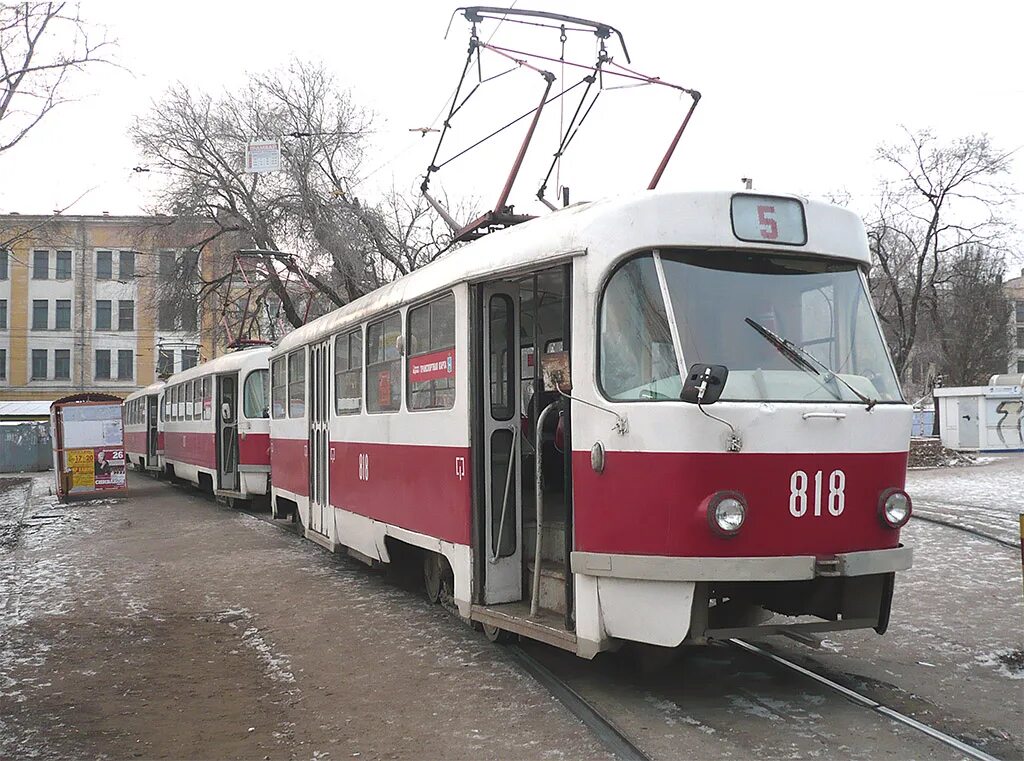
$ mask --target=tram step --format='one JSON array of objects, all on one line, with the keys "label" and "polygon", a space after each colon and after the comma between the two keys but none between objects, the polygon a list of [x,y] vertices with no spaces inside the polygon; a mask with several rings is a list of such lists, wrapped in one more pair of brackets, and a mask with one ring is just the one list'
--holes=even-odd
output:
[{"label": "tram step", "polygon": [[[565,592],[565,568],[563,563],[545,560],[541,564],[539,595],[539,607],[564,615],[566,611]],[[532,582],[534,570],[534,564],[531,560],[527,565],[527,575],[524,581],[524,598],[528,601],[532,592]]]},{"label": "tram step", "polygon": [[577,651],[577,639],[574,633],[565,629],[563,617],[542,608],[534,619],[529,616],[530,607],[528,601],[522,601],[488,606],[472,605],[471,619],[492,625],[507,631],[529,637],[572,652]]}]

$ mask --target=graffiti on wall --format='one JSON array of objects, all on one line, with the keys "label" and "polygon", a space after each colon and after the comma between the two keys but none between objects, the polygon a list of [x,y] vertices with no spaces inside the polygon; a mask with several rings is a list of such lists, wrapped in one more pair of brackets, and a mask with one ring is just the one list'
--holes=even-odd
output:
[{"label": "graffiti on wall", "polygon": [[1024,420],[1024,400],[1003,400],[996,407],[996,412],[1000,415],[996,424],[997,434],[1004,446],[1014,448],[1024,444],[1024,429],[1022,429],[1022,420]]}]

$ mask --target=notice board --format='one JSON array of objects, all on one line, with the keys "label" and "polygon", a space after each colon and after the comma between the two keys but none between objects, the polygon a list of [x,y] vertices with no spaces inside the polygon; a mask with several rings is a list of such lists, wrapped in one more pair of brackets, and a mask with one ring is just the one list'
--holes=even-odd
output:
[{"label": "notice board", "polygon": [[62,404],[58,401],[54,405],[51,419],[54,426],[54,438],[58,493],[60,497],[122,491],[127,488],[121,401],[93,401]]}]

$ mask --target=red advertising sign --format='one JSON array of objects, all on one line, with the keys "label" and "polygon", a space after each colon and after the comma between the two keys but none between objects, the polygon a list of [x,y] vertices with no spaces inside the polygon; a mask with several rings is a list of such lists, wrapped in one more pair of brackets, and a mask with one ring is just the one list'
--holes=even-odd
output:
[{"label": "red advertising sign", "polygon": [[449,348],[438,351],[419,355],[409,358],[409,382],[423,382],[435,380],[453,378],[455,374],[455,348]]}]

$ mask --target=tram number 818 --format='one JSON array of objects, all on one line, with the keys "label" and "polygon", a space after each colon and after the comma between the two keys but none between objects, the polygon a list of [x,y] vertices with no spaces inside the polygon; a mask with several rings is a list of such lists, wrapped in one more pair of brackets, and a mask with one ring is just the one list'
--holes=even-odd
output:
[{"label": "tram number 818", "polygon": [[[789,507],[790,513],[797,518],[804,516],[808,509],[808,496],[809,478],[806,472],[798,470],[791,474]],[[837,517],[842,514],[845,507],[845,473],[841,470],[833,470],[828,477],[827,509],[829,514]],[[815,471],[814,477],[813,516],[822,516],[822,504],[823,471]]]}]

